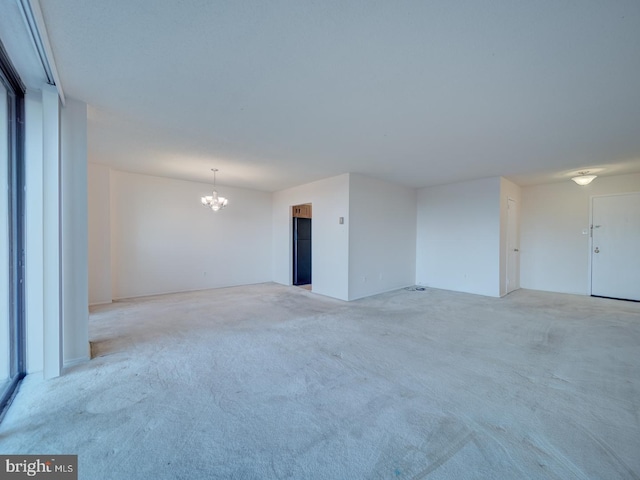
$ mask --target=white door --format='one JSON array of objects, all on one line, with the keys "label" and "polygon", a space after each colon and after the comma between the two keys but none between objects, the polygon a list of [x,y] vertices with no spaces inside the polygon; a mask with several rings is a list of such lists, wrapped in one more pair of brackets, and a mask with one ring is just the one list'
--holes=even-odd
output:
[{"label": "white door", "polygon": [[506,292],[509,293],[519,288],[519,249],[518,226],[518,215],[517,204],[515,200],[509,198],[507,204],[508,209],[507,218],[507,248],[506,257],[507,261],[506,278]]},{"label": "white door", "polygon": [[634,300],[640,300],[640,193],[629,194],[593,197],[592,202],[592,276],[591,280],[592,290],[591,295]]}]

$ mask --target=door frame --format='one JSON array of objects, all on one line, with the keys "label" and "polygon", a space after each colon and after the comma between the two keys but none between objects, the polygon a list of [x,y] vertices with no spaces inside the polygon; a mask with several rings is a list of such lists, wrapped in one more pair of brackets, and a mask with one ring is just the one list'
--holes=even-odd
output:
[{"label": "door frame", "polygon": [[[512,292],[521,288],[520,285],[520,266],[520,257],[519,253],[520,245],[520,216],[519,203],[517,199],[507,195],[506,235],[504,243],[506,251],[505,254],[504,277],[504,295],[507,295]],[[510,254],[509,243],[509,232],[510,228],[509,215],[509,203],[511,200],[516,206],[517,217],[515,227],[518,253],[516,263],[516,269],[517,287],[509,291],[509,268],[510,264],[509,259]]]},{"label": "door frame", "polygon": [[[288,223],[289,227],[288,240],[289,249],[288,258],[288,286],[294,286],[293,264],[294,242],[293,243],[294,223],[294,207],[305,205],[311,205],[311,213],[313,208],[313,201],[307,201],[305,202],[299,202],[289,205],[288,214]],[[314,235],[314,231],[312,228],[312,253],[311,257],[312,267],[312,273],[314,270],[313,240]],[[312,213],[310,218],[314,218]],[[312,283],[313,281],[313,272],[312,274]]]}]

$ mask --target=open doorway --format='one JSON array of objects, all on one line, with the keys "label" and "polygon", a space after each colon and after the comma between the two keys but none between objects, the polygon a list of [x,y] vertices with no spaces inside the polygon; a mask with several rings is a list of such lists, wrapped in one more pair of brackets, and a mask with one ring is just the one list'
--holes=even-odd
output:
[{"label": "open doorway", "polygon": [[292,284],[310,290],[312,287],[312,204],[301,204],[292,207],[293,235],[293,269]]}]

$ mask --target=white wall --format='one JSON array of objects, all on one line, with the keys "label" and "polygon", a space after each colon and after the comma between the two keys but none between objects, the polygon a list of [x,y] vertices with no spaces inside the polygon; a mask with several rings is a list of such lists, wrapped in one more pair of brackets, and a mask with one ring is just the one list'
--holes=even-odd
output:
[{"label": "white wall", "polygon": [[62,269],[63,343],[63,358],[66,365],[89,359],[88,318],[88,272],[87,173],[87,107],[85,103],[67,97],[65,105],[61,110],[61,189]]},{"label": "white wall", "polygon": [[586,295],[590,294],[589,264],[590,250],[589,234],[582,234],[589,231],[590,223],[590,196],[597,195],[636,192],[640,191],[640,174],[631,174],[618,176],[598,177],[589,185],[582,187],[570,181],[526,187],[522,189],[521,236],[521,284],[522,288]]},{"label": "white wall", "polygon": [[63,365],[85,360],[89,358],[87,283],[87,260],[86,153],[87,149],[86,104],[72,99],[62,109],[55,86],[43,85],[41,92],[28,91],[25,98],[25,263],[26,367],[28,374],[42,371],[47,379],[60,374]]},{"label": "white wall", "polygon": [[43,374],[46,379],[61,375],[63,364],[63,324],[62,301],[62,234],[61,213],[62,209],[61,198],[61,111],[61,106],[57,90],[53,85],[43,85],[41,92],[42,98],[42,140],[43,190],[43,264],[42,273],[44,286],[43,291],[43,350]]},{"label": "white wall", "polygon": [[[273,193],[273,280],[284,285],[292,285],[292,230],[291,207],[299,204],[312,203],[313,214],[312,225],[312,287],[314,292],[343,300],[349,300],[349,173]],[[344,217],[344,224],[339,224],[339,217]]]},{"label": "white wall", "polygon": [[28,373],[32,373],[42,371],[44,362],[43,353],[44,348],[43,337],[44,297],[43,266],[44,237],[43,222],[43,113],[41,92],[28,91],[25,97],[25,181],[26,185],[25,206],[25,294],[26,338],[26,369]]},{"label": "white wall", "polygon": [[516,230],[519,232],[519,226],[521,214],[521,187],[506,179],[502,178],[500,180],[500,245],[499,249],[500,255],[500,296],[506,295],[507,291],[507,239],[508,217],[508,200],[511,199],[515,201],[517,205],[518,219],[518,226]]},{"label": "white wall", "polygon": [[425,188],[418,191],[417,221],[416,283],[430,287],[491,296],[500,296],[500,177],[493,177],[461,183]]},{"label": "white wall", "polygon": [[357,174],[349,174],[349,299],[352,300],[408,286],[415,284],[416,255],[416,190]]},{"label": "white wall", "polygon": [[112,301],[111,280],[111,244],[110,221],[110,168],[101,165],[88,163],[88,190],[90,194],[88,198],[88,246],[89,268],[88,276],[89,286],[89,305],[109,303]]},{"label": "white wall", "polygon": [[219,193],[229,199],[229,205],[223,210],[215,213],[201,205],[200,196],[211,194],[211,185],[111,170],[111,256],[112,294],[114,299],[172,292],[185,291],[266,282],[271,280],[271,211],[272,205],[270,193],[218,186]]}]

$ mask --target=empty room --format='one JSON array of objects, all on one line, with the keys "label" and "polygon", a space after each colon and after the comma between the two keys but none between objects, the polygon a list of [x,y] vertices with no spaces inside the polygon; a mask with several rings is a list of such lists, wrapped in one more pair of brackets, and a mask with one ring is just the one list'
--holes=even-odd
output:
[{"label": "empty room", "polygon": [[139,0],[0,0],[0,148],[2,163],[0,316],[0,478],[88,479],[639,479],[640,473],[640,3],[635,0],[510,2],[501,0],[368,2]]}]

